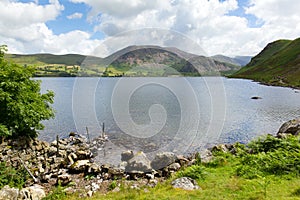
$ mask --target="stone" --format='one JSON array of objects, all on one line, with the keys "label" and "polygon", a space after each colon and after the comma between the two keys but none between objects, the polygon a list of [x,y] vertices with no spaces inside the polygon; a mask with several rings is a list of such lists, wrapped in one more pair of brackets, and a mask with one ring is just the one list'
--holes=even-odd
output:
[{"label": "stone", "polygon": [[177,158],[177,157],[174,153],[170,152],[162,152],[164,153],[160,153],[156,154],[152,162],[151,163],[151,167],[156,170],[158,169],[162,169],[167,166],[175,162]]},{"label": "stone", "polygon": [[87,194],[88,197],[92,197],[93,193],[93,191],[88,191]]},{"label": "stone", "polygon": [[0,200],[16,200],[18,198],[19,194],[19,189],[13,188],[11,188],[7,185],[3,187],[0,191]]},{"label": "stone", "polygon": [[66,174],[62,174],[58,176],[58,180],[61,185],[65,186],[66,185],[72,181],[71,176],[72,175]]},{"label": "stone", "polygon": [[93,182],[91,186],[92,191],[96,191],[101,188],[100,187],[97,183],[95,183]]},{"label": "stone", "polygon": [[179,188],[185,190],[193,190],[200,189],[200,188],[195,180],[192,179],[188,177],[183,177],[179,178],[175,180],[171,183],[174,189],[175,188]]},{"label": "stone", "polygon": [[101,173],[101,167],[98,165],[94,163],[91,163],[91,164],[88,169],[88,173]]},{"label": "stone", "polygon": [[133,151],[128,151],[130,150],[126,151],[125,151],[121,153],[121,161],[127,161],[134,157],[134,155]]},{"label": "stone", "polygon": [[21,199],[40,200],[47,196],[46,195],[44,190],[42,186],[35,184],[35,185],[28,187],[24,188],[20,191]]},{"label": "stone", "polygon": [[69,169],[79,172],[84,172],[91,166],[91,162],[90,164],[89,160],[79,160],[77,161],[69,167],[71,168]]},{"label": "stone", "polygon": [[76,153],[76,155],[79,160],[83,160],[87,159],[92,158],[92,154],[90,150],[78,150]]},{"label": "stone", "polygon": [[200,156],[201,158],[201,162],[203,163],[207,163],[213,160],[214,157],[213,156],[212,152],[207,149],[203,151],[203,153],[202,151]]},{"label": "stone", "polygon": [[300,133],[300,118],[296,118],[298,119],[294,119],[284,123],[279,129],[278,133],[276,134],[279,135],[281,133],[283,133],[295,135],[299,135]]},{"label": "stone", "polygon": [[122,178],[125,172],[123,169],[116,167],[111,167],[110,169],[109,167],[108,173],[114,178]]},{"label": "stone", "polygon": [[219,144],[214,146],[213,146],[211,151],[214,152],[224,152],[224,153],[229,151],[226,145],[227,144]]},{"label": "stone", "polygon": [[134,157],[129,160],[128,159],[128,164],[125,169],[126,172],[133,173],[138,173],[151,172],[152,170],[150,161],[147,157],[143,152],[139,152],[135,154]]},{"label": "stone", "polygon": [[182,166],[178,163],[174,163],[168,166],[168,171],[174,171],[174,172],[179,170],[181,167]]}]

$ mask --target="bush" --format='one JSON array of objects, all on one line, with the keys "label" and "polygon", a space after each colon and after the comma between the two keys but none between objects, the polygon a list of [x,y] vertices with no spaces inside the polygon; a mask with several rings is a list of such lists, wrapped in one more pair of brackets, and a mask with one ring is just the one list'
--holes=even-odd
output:
[{"label": "bush", "polygon": [[204,172],[205,168],[203,166],[199,165],[193,165],[189,167],[188,167],[182,171],[179,171],[177,175],[179,177],[189,177],[193,179],[200,180],[204,179],[205,177],[205,170]]},{"label": "bush", "polygon": [[266,136],[250,143],[249,146],[249,150],[250,154],[245,154],[240,157],[240,163],[237,169],[237,175],[242,176],[248,178],[255,178],[260,176],[273,175],[284,175],[288,174],[299,175],[300,173],[300,146],[299,137],[294,136],[290,136],[284,139],[279,139],[272,136]]},{"label": "bush", "polygon": [[9,166],[6,166],[4,162],[0,163],[0,189],[4,187],[6,185],[10,185],[8,186],[13,187],[22,188],[25,183],[25,182],[29,177],[25,169],[19,169],[17,170]]},{"label": "bush", "polygon": [[4,60],[4,54],[7,48],[3,44],[0,48],[0,124],[0,136],[9,136],[16,137],[20,136],[37,137],[37,130],[43,129],[44,127],[40,122],[48,119],[54,116],[53,110],[49,105],[53,103],[54,93],[49,91],[45,94],[40,94],[40,82],[32,79],[35,70],[31,67],[23,67],[13,63]]}]

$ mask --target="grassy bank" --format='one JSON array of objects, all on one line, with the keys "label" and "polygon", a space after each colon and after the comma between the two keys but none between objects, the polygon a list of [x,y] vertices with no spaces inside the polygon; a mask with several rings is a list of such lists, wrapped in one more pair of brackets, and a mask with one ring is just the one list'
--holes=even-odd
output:
[{"label": "grassy bank", "polygon": [[[300,199],[300,147],[299,136],[290,136],[280,139],[270,135],[258,139],[246,145],[236,144],[229,150],[224,150],[216,148],[213,152],[214,158],[209,163],[204,163],[198,160],[195,165],[186,168],[174,174],[165,182],[158,184],[154,188],[148,187],[142,187],[138,189],[130,189],[129,185],[125,184],[125,180],[117,180],[109,188],[114,189],[119,185],[119,191],[109,191],[104,194],[103,191],[95,194],[90,199],[181,199],[261,199]],[[192,191],[186,191],[172,188],[171,183],[174,179],[185,176],[196,179],[201,189]],[[50,199],[69,199],[74,200],[80,197],[81,193],[65,195],[61,188],[47,198]]]}]

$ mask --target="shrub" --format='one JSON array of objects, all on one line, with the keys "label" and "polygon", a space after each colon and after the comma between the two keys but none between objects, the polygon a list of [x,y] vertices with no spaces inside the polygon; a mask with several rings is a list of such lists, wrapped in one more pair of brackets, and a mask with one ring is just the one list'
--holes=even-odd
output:
[{"label": "shrub", "polygon": [[193,179],[200,180],[201,180],[205,178],[205,168],[203,166],[199,165],[193,165],[189,167],[187,167],[187,168],[183,170],[178,172],[177,176],[180,177],[189,177]]},{"label": "shrub", "polygon": [[10,185],[8,186],[13,187],[22,188],[25,183],[25,182],[29,177],[25,169],[19,169],[17,170],[9,166],[6,166],[5,163],[1,162],[0,165],[0,189],[4,187],[6,185]]},{"label": "shrub", "polygon": [[0,48],[0,114],[0,136],[9,136],[16,137],[20,136],[37,137],[37,130],[43,129],[44,127],[40,122],[48,119],[54,116],[53,110],[49,105],[53,103],[54,93],[49,91],[45,94],[40,94],[40,82],[32,79],[34,71],[33,67],[23,67],[13,63],[4,60],[4,55],[6,48],[3,44]]},{"label": "shrub", "polygon": [[279,139],[272,136],[267,136],[264,138],[260,138],[249,145],[251,154],[245,154],[240,157],[240,163],[237,168],[237,175],[242,176],[248,178],[255,178],[260,176],[273,175],[284,175],[288,174],[299,175],[300,173],[300,146],[299,137],[294,136],[290,136],[284,139]]}]

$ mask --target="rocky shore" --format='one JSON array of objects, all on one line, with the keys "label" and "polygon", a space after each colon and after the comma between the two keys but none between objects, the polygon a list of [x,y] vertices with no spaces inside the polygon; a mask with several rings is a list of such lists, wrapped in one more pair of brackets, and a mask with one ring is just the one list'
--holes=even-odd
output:
[{"label": "rocky shore", "polygon": [[[206,151],[186,157],[169,152],[163,152],[159,153],[150,161],[145,153],[142,152],[124,151],[121,155],[120,165],[116,166],[110,165],[109,163],[100,165],[94,159],[98,149],[102,148],[104,144],[109,140],[105,137],[99,137],[89,142],[85,137],[71,132],[68,138],[58,139],[50,143],[33,139],[23,138],[3,140],[0,146],[1,151],[0,162],[5,162],[7,166],[11,166],[16,169],[21,168],[26,168],[31,177],[25,184],[23,189],[10,188],[6,186],[0,190],[0,199],[41,199],[47,195],[55,186],[59,185],[66,186],[65,193],[71,193],[78,192],[83,196],[92,196],[95,192],[99,191],[104,193],[111,190],[118,191],[120,182],[128,187],[137,189],[144,186],[154,187],[160,182],[164,181],[173,173],[184,167],[192,165],[197,161],[208,162],[213,158],[212,151],[226,151],[235,154],[235,146],[231,144],[223,144],[217,145]],[[295,119],[283,124],[279,130],[276,137],[283,138],[287,134],[300,135],[300,119]],[[181,187],[177,185],[183,184],[183,189],[197,189],[199,188],[193,180],[180,178],[174,182],[174,187]]]}]

